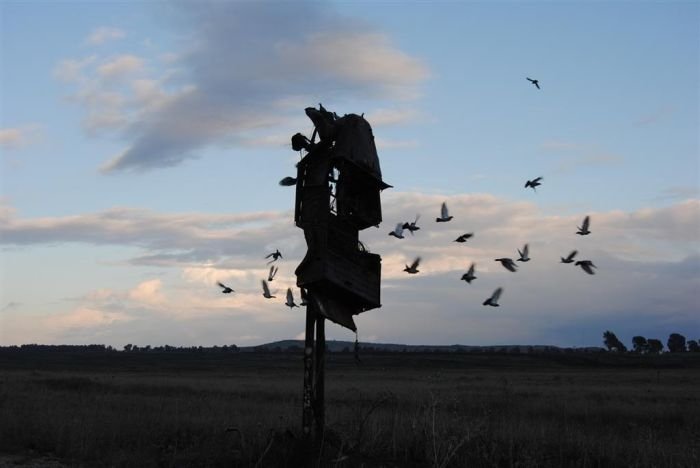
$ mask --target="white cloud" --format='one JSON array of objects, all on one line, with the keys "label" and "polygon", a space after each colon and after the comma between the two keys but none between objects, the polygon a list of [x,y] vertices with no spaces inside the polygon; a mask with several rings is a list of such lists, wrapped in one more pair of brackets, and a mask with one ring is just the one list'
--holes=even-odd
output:
[{"label": "white cloud", "polygon": [[[357,316],[361,333],[382,336],[385,340],[402,342],[488,344],[502,342],[569,344],[579,329],[614,329],[618,335],[657,333],[698,325],[696,308],[700,286],[700,250],[696,244],[700,219],[700,199],[689,200],[666,207],[558,216],[544,216],[534,203],[504,199],[485,194],[451,196],[388,192],[383,195],[384,224],[361,232],[361,238],[371,251],[382,255],[382,309]],[[1,242],[6,245],[52,244],[67,242],[140,246],[145,255],[130,261],[138,265],[155,265],[180,273],[168,281],[150,278],[126,288],[97,290],[87,294],[58,322],[62,330],[74,330],[79,323],[91,324],[116,343],[133,333],[149,343],[231,343],[234,337],[258,336],[262,342],[291,337],[303,326],[303,312],[284,307],[284,290],[295,285],[294,269],[307,250],[301,231],[290,224],[291,213],[209,214],[165,214],[122,208],[92,214],[53,218],[21,219],[6,205],[0,207]],[[265,255],[277,246],[285,253],[272,288],[279,297],[269,301],[261,297],[260,280],[268,275]],[[532,260],[511,274],[493,260],[506,255],[515,259],[517,249],[529,242]],[[422,214],[417,234],[398,240],[386,234],[397,221],[413,220],[417,212]],[[598,268],[594,276],[558,261],[575,248],[580,259],[592,259]],[[480,305],[498,285],[504,287],[500,308],[493,310]],[[585,214],[591,215],[591,236],[582,237],[573,234]],[[454,218],[450,223],[435,223],[441,202],[446,201]],[[422,257],[419,275],[407,275],[402,268],[417,255]],[[459,279],[473,261],[477,264],[476,279],[470,286]],[[465,244],[454,243],[455,237],[468,231],[476,235]],[[234,294],[222,294],[216,280],[235,288]],[[347,337],[335,326],[329,328],[329,337]],[[235,334],[225,334],[217,328],[235,329]],[[170,323],[164,331],[156,328],[156,324]]]},{"label": "white cloud", "polygon": [[[189,30],[186,49],[166,56],[168,70],[149,69],[145,64],[163,60],[155,57],[149,60],[126,53],[107,61],[89,60],[66,60],[57,66],[55,76],[80,85],[79,96],[119,92],[123,103],[116,105],[85,99],[79,101],[86,109],[85,127],[90,132],[101,130],[119,130],[126,143],[124,149],[101,166],[102,171],[146,170],[177,165],[195,156],[198,149],[213,145],[288,145],[288,137],[296,131],[301,108],[323,96],[333,103],[353,98],[380,106],[379,122],[399,124],[413,117],[413,110],[389,111],[393,102],[418,97],[420,84],[430,75],[425,64],[394,47],[388,36],[357,21],[337,15],[328,4],[211,3],[204,9],[186,3],[178,5]],[[128,90],[116,87],[126,78],[131,79]],[[399,142],[393,146],[404,147],[413,143]],[[303,105],[290,108],[292,102]],[[244,43],[245,47],[230,46]],[[295,18],[293,27],[289,17]]]},{"label": "white cloud", "polygon": [[19,127],[9,128],[0,128],[0,148],[7,150],[18,149],[34,142],[40,137],[40,126],[36,124],[30,124]]},{"label": "white cloud", "polygon": [[144,66],[144,61],[142,58],[129,54],[124,54],[102,64],[97,67],[97,73],[102,77],[106,79],[113,79],[125,76],[142,70]]},{"label": "white cloud", "polygon": [[93,45],[100,45],[106,42],[121,39],[125,37],[126,33],[121,29],[113,27],[109,27],[103,26],[104,27],[99,27],[93,30],[90,34],[85,40],[86,44]]}]

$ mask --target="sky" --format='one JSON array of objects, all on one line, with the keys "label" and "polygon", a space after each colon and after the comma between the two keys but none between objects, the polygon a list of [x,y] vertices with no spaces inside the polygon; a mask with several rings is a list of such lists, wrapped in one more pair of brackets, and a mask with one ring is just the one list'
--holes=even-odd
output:
[{"label": "sky", "polygon": [[[362,113],[373,127],[384,180],[393,186],[382,193],[383,223],[359,233],[369,250],[382,256],[382,307],[355,316],[361,341],[419,344],[602,346],[602,332],[612,330],[628,345],[635,334],[663,339],[673,332],[700,339],[700,4],[694,2],[77,2],[0,1],[0,344],[214,345],[251,345],[303,336],[305,311],[284,306],[284,292],[295,285],[294,270],[307,251],[303,233],[293,222],[294,190],[276,182],[294,173],[300,155],[292,150],[289,137],[298,131],[310,136],[314,129],[303,108],[320,104],[339,114]],[[266,254],[282,250],[278,276],[270,285],[277,299],[263,299],[259,281],[267,275]],[[512,274],[493,259],[511,257],[527,242],[531,259]],[[421,230],[400,240],[387,235],[399,221],[412,221],[419,213]],[[596,265],[595,276],[558,260],[573,250]],[[353,332],[331,323],[327,328],[328,339],[355,340]],[[503,287],[499,308],[481,306],[497,287]],[[434,223],[444,201],[455,218],[448,223]],[[576,236],[576,229],[586,215],[591,217],[591,235]],[[407,275],[402,268],[420,255],[418,275]],[[473,262],[477,278],[470,285],[459,279]],[[544,177],[536,192],[523,187],[526,179]],[[467,231],[475,236],[463,245],[452,241]],[[235,294],[222,295],[217,280],[234,288]],[[535,88],[525,77],[538,79],[541,89]]]}]

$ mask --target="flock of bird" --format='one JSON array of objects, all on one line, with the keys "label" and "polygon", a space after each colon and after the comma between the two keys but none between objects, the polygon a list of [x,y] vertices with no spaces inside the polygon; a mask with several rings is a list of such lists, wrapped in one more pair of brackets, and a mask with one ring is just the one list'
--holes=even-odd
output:
[{"label": "flock of bird", "polygon": [[[529,244],[525,243],[522,249],[517,249],[518,257],[515,261],[508,257],[496,258],[495,261],[499,262],[507,270],[511,272],[517,272],[518,266],[517,262],[527,262],[531,260],[529,253]],[[399,222],[394,229],[388,235],[400,239],[404,239],[404,231],[409,231],[411,235],[422,228],[417,225],[420,215],[416,215],[415,220],[411,222]],[[591,260],[574,260],[579,251],[573,250],[565,257],[561,257],[561,263],[574,263],[587,273],[593,275],[595,266]],[[498,301],[503,291],[503,287],[498,287],[489,298],[484,301],[483,305],[498,307]],[[450,215],[446,202],[442,202],[440,216],[436,218],[436,222],[450,222],[454,217]],[[586,216],[583,220],[581,226],[577,226],[576,234],[584,236],[590,234],[590,216]],[[410,265],[405,265],[404,271],[410,274],[416,274],[420,272],[418,268],[422,258],[417,256]],[[466,273],[460,278],[470,284],[476,279],[475,272],[476,266],[473,262]],[[468,232],[457,237],[453,242],[464,243],[475,236],[473,232]],[[535,179],[526,181],[525,187],[535,188],[541,184],[542,176]]]},{"label": "flock of bird", "polygon": [[[517,249],[519,257],[515,260],[509,257],[495,258],[505,269],[511,272],[517,272],[518,266],[517,262],[530,262],[529,249],[527,242],[522,249]],[[389,235],[399,239],[404,239],[404,232],[408,231],[412,236],[422,228],[417,225],[421,215],[417,214],[413,221],[399,222]],[[565,257],[561,257],[561,263],[567,264],[573,263],[587,273],[591,275],[595,274],[594,268],[597,268],[591,260],[574,260],[579,251],[573,250]],[[267,300],[277,297],[271,294],[268,283],[273,281],[278,271],[277,265],[271,265],[267,279],[261,279],[263,295]],[[493,291],[492,295],[481,304],[485,306],[499,307],[499,299],[503,291],[503,287],[498,287]],[[440,216],[435,219],[436,223],[444,223],[452,221],[454,217],[449,214],[447,204],[443,201],[440,212]],[[581,225],[577,227],[577,235],[585,236],[590,234],[590,216],[585,216]],[[478,277],[475,274],[476,266],[473,262],[467,271],[460,278],[469,284]],[[420,257],[416,257],[410,265],[405,265],[404,271],[411,275],[419,273]],[[543,176],[526,181],[525,188],[531,188],[536,192],[538,187],[542,185]],[[293,290],[288,287],[285,305],[291,308],[300,306],[294,302]],[[278,249],[264,257],[269,260],[267,264],[271,264],[283,257]],[[465,243],[475,235],[472,231],[459,236],[453,241],[459,243]],[[283,186],[296,185],[296,178],[286,177],[279,184]],[[236,291],[220,282],[217,282],[223,293],[228,294]],[[537,89],[541,89],[537,79],[525,78],[534,85]],[[305,306],[306,302],[303,289],[301,306]]]},{"label": "flock of bird", "polygon": [[[517,249],[519,257],[515,260],[505,257],[494,259],[510,272],[516,272],[518,268],[517,262],[530,262],[529,245],[525,244],[522,249]],[[575,266],[579,266],[585,272],[591,275],[595,274],[594,268],[597,268],[591,260],[574,260],[579,251],[573,250],[565,257],[561,257],[561,262],[566,264],[575,262]],[[421,215],[417,215],[413,222],[399,222],[393,230],[388,234],[398,239],[404,239],[403,232],[407,230],[412,234],[420,229],[417,223]],[[497,287],[491,296],[481,303],[485,306],[499,307],[499,299],[503,291],[503,287]],[[436,218],[436,222],[441,223],[452,221],[453,217],[449,213],[447,205],[443,202],[440,212],[440,216]],[[586,216],[583,220],[581,226],[577,226],[577,235],[585,236],[590,234],[590,216]],[[477,278],[475,274],[476,266],[473,262],[466,273],[460,278],[469,284]],[[417,257],[410,265],[405,265],[404,271],[410,274],[418,274],[421,257]],[[542,185],[543,177],[540,176],[526,181],[525,188],[531,188],[536,192],[538,187]],[[460,235],[454,242],[465,243],[475,235],[471,232]],[[538,80],[526,77],[537,89],[541,89]]]},{"label": "flock of bird", "polygon": [[[272,299],[277,297],[270,292],[269,282],[273,282],[278,272],[278,267],[273,264],[270,267],[267,279],[261,279],[262,291],[262,295],[267,299]],[[300,306],[305,306],[306,302],[302,293],[302,300],[299,306],[294,302],[294,296],[291,288],[287,288],[285,305],[291,308]],[[267,255],[264,259],[272,259],[266,263],[269,265],[284,257],[278,249]],[[222,290],[221,292],[225,294],[229,294],[236,291],[230,287],[218,281],[217,284]]]}]

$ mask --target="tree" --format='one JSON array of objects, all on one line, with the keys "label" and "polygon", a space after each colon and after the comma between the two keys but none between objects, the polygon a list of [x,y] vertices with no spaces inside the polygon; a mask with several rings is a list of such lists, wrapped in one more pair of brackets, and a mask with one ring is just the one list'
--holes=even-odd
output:
[{"label": "tree", "polygon": [[132,344],[128,344],[124,346],[124,351],[129,352],[132,350],[133,345]]},{"label": "tree", "polygon": [[684,336],[677,333],[672,333],[669,337],[667,342],[667,346],[670,352],[674,353],[679,352],[686,352],[686,339]]},{"label": "tree", "polygon": [[655,354],[659,354],[663,349],[663,345],[661,341],[657,339],[655,339],[651,338],[647,340],[648,352],[648,353]]},{"label": "tree", "polygon": [[646,339],[642,336],[635,336],[632,338],[633,348],[636,353],[646,353],[648,350],[648,343]]},{"label": "tree", "polygon": [[697,340],[689,340],[687,343],[687,347],[689,352],[700,352],[700,345],[699,345]]},{"label": "tree", "polygon": [[613,332],[608,330],[609,331],[604,332],[603,336],[605,345],[609,351],[618,352],[622,353],[627,351],[627,349],[624,345],[616,336]]}]

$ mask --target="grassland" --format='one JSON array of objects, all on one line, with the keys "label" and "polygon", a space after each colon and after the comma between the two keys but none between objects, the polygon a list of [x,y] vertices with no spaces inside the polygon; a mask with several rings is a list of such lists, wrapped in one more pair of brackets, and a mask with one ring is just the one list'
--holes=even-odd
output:
[{"label": "grassland", "polygon": [[[327,429],[317,466],[358,467],[700,467],[700,359],[698,355],[671,356],[423,354],[364,354],[361,365],[356,365],[351,354],[328,354],[326,392]],[[166,467],[301,467],[300,433],[302,364],[300,354],[226,353],[0,353],[0,454],[58,460],[63,466]]]}]

